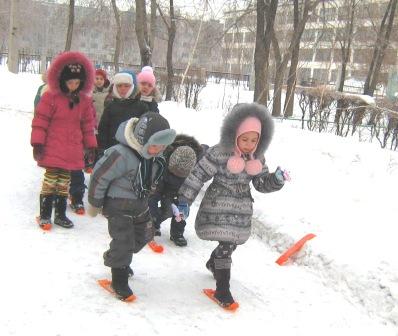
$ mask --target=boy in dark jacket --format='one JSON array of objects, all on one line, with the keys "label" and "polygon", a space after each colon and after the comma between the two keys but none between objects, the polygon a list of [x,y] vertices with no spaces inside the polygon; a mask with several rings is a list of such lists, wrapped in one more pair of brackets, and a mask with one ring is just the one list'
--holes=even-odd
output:
[{"label": "boy in dark jacket", "polygon": [[121,300],[132,301],[135,297],[128,284],[128,280],[133,253],[138,253],[147,243],[153,239],[153,228],[148,209],[148,196],[150,191],[155,188],[164,168],[164,160],[158,157],[163,151],[175,139],[175,131],[171,129],[167,120],[157,113],[149,112],[138,118],[133,118],[121,124],[115,137],[120,143],[108,149],[95,166],[90,181],[88,199],[89,203],[88,214],[95,217],[102,208],[104,216],[108,219],[108,230],[112,239],[109,248],[104,254],[104,265],[111,267],[112,279],[110,285],[114,292]]},{"label": "boy in dark jacket", "polygon": [[157,187],[155,192],[150,197],[149,202],[150,212],[154,223],[155,231],[155,235],[160,236],[160,224],[166,219],[171,217],[170,232],[170,239],[176,246],[186,246],[187,242],[183,235],[186,223],[185,219],[188,215],[188,209],[183,209],[179,208],[178,212],[185,212],[185,216],[180,217],[176,210],[178,206],[177,198],[179,189],[195,164],[201,157],[203,152],[203,148],[195,138],[182,134],[176,136],[176,140],[165,150],[164,155],[166,160],[167,168],[163,173],[163,177]]}]

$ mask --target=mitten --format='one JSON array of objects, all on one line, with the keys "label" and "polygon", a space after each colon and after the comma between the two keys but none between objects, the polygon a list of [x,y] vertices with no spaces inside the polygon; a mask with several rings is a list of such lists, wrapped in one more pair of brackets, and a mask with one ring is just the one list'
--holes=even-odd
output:
[{"label": "mitten", "polygon": [[101,208],[99,208],[95,207],[90,204],[88,204],[87,208],[87,212],[89,216],[94,217],[95,217],[101,212]]},{"label": "mitten", "polygon": [[44,145],[42,144],[34,144],[33,147],[33,157],[35,161],[39,161],[43,159],[44,155]]},{"label": "mitten", "polygon": [[183,202],[179,202],[178,206],[177,204],[178,211],[179,209],[180,214],[182,217],[182,219],[187,219],[189,215],[189,207],[188,203]]},{"label": "mitten", "polygon": [[88,164],[92,164],[95,160],[96,153],[96,149],[94,148],[89,148],[88,150],[87,148],[86,156]]},{"label": "mitten", "polygon": [[279,183],[284,183],[286,181],[290,181],[290,176],[288,171],[287,170],[283,170],[282,168],[278,166],[274,174]]}]

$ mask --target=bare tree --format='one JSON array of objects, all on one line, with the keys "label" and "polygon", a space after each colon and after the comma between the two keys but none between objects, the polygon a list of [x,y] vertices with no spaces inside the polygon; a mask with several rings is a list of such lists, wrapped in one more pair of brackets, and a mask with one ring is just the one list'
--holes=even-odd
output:
[{"label": "bare tree", "polygon": [[254,101],[261,103],[266,104],[268,100],[268,76],[269,58],[271,42],[271,36],[274,29],[275,18],[278,5],[278,0],[257,0],[257,16],[256,39],[254,58],[255,66],[255,78]]},{"label": "bare tree", "polygon": [[343,28],[337,31],[336,40],[340,46],[341,68],[339,76],[339,80],[337,90],[343,93],[345,80],[346,76],[347,66],[350,60],[351,52],[351,47],[353,39],[354,23],[356,8],[360,1],[361,0],[345,0],[346,7],[349,11],[347,19],[344,23]]},{"label": "bare tree", "polygon": [[136,6],[136,19],[135,28],[138,44],[139,44],[141,60],[141,66],[152,65],[151,54],[152,56],[151,43],[148,33],[147,21],[146,6],[146,0],[135,0]]},{"label": "bare tree", "polygon": [[149,43],[152,54],[153,53],[155,46],[155,39],[156,25],[156,21],[157,5],[156,0],[151,0],[151,4],[150,23],[150,30]]},{"label": "bare tree", "polygon": [[173,60],[172,56],[173,52],[173,46],[176,33],[176,19],[174,11],[174,4],[173,0],[169,0],[169,19],[168,21],[159,4],[157,6],[162,19],[168,31],[167,55],[166,58],[167,77],[166,90],[166,95],[165,100],[171,100],[172,95],[173,91],[173,79],[174,77]]},{"label": "bare tree", "polygon": [[18,46],[19,24],[18,16],[19,8],[19,0],[12,0],[10,10],[10,26],[9,31],[8,54],[8,68],[10,72],[14,73],[18,73],[19,50]]},{"label": "bare tree", "polygon": [[116,24],[116,40],[114,56],[114,63],[115,73],[119,72],[119,60],[121,45],[121,26],[120,15],[116,2],[116,0],[111,0],[113,10]]},{"label": "bare tree", "polygon": [[398,0],[389,0],[387,7],[382,19],[379,30],[377,34],[377,38],[374,47],[372,60],[369,69],[365,83],[364,88],[364,94],[368,95],[373,96],[375,90],[378,83],[378,78],[383,60],[385,52],[389,43],[389,40],[393,26],[394,19]]},{"label": "bare tree", "polygon": [[294,50],[300,42],[302,34],[304,30],[310,14],[318,5],[323,0],[305,0],[301,2],[301,6],[298,5],[299,1],[298,0],[294,0],[295,6],[299,6],[300,10],[299,19],[297,25],[292,33],[292,36],[288,47],[282,56],[279,45],[274,29],[272,35],[272,43],[276,61],[275,74],[272,115],[277,116],[281,116],[281,100],[283,80],[287,65],[292,55]]},{"label": "bare tree", "polygon": [[70,0],[69,3],[69,14],[68,25],[66,41],[65,47],[65,51],[70,51],[71,49],[73,32],[74,20],[74,14],[75,4],[75,0]]}]

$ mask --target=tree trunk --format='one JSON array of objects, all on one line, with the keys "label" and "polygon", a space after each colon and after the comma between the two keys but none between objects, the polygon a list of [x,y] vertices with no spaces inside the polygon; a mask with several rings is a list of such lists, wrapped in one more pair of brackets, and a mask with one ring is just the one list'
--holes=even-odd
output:
[{"label": "tree trunk", "polygon": [[[398,0],[390,0],[382,21],[380,27],[374,49],[372,61],[369,70],[365,83],[364,88],[364,94],[368,95],[373,96],[376,86],[378,82],[378,78],[383,60],[385,51],[388,45],[392,29]],[[386,22],[388,18],[387,27]]]},{"label": "tree trunk", "polygon": [[[255,81],[254,96],[254,100],[265,105],[267,101],[267,95],[265,94],[266,82],[266,78],[265,71],[266,67],[265,50],[264,40],[265,38],[265,5],[264,0],[257,0],[257,15],[256,38],[255,51],[254,55],[255,69]],[[265,92],[262,94],[260,93]]]},{"label": "tree trunk", "polygon": [[[293,49],[290,63],[290,67],[288,76],[287,81],[287,86],[285,98],[284,109],[284,117],[290,117],[293,115],[294,101],[294,96],[297,78],[297,68],[299,59],[299,55],[301,35],[298,40]],[[298,1],[294,1],[294,30],[298,29],[299,19],[299,8]]]},{"label": "tree trunk", "polygon": [[267,0],[267,4],[262,0],[257,0],[257,17],[256,40],[254,59],[255,65],[255,78],[254,101],[264,104],[266,104],[268,100],[268,85],[269,63],[269,58],[271,43],[271,37],[274,25],[277,7],[278,5],[278,0]]},{"label": "tree trunk", "polygon": [[152,52],[151,51],[150,44],[148,36],[147,22],[146,7],[146,0],[136,0],[136,18],[135,27],[138,44],[140,49],[141,63],[141,67],[152,64],[151,59]]},{"label": "tree trunk", "polygon": [[71,50],[72,42],[73,31],[74,21],[74,14],[75,0],[70,0],[69,3],[69,16],[67,34],[65,47],[65,51],[69,51]]},{"label": "tree trunk", "polygon": [[357,5],[356,0],[350,0],[350,13],[348,25],[345,30],[344,39],[342,43],[341,50],[341,68],[340,79],[338,89],[338,91],[343,92],[346,75],[347,65],[350,59],[353,31],[355,15],[355,6]]},{"label": "tree trunk", "polygon": [[12,0],[10,8],[10,28],[8,46],[8,61],[7,59],[8,70],[13,73],[18,73],[19,53],[18,40],[19,42],[19,22],[18,18],[19,6],[19,0]]},{"label": "tree trunk", "polygon": [[149,43],[152,54],[153,54],[155,43],[156,22],[156,17],[157,7],[156,0],[151,0],[151,4],[150,29]]},{"label": "tree trunk", "polygon": [[166,95],[165,100],[171,100],[173,91],[173,81],[174,77],[173,62],[173,57],[172,59],[174,41],[176,33],[176,26],[174,13],[174,9],[173,0],[170,0],[170,26],[168,30],[167,58],[166,61],[167,72]]},{"label": "tree trunk", "polygon": [[284,107],[284,117],[290,117],[293,115],[294,103],[295,88],[297,83],[297,70],[299,59],[299,51],[300,49],[298,44],[293,50],[287,82],[287,86],[286,91]]},{"label": "tree trunk", "polygon": [[118,8],[116,4],[116,0],[111,0],[113,10],[115,18],[117,28],[116,35],[114,58],[114,63],[115,73],[119,73],[119,60],[121,45],[121,25],[120,16]]}]

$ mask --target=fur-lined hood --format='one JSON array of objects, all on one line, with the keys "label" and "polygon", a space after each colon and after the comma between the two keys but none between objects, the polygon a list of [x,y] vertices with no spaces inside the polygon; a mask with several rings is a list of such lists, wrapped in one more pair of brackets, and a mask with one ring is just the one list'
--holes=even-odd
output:
[{"label": "fur-lined hood", "polygon": [[127,121],[122,123],[119,127],[115,136],[116,140],[122,144],[126,146],[130,147],[137,151],[138,153],[142,154],[143,146],[139,144],[139,143],[133,134],[134,129],[137,124],[139,120],[139,118],[131,118],[131,119]]},{"label": "fur-lined hood", "polygon": [[220,145],[223,150],[233,152],[236,145],[236,132],[241,123],[248,117],[255,117],[259,119],[261,123],[261,133],[259,142],[254,154],[257,157],[262,156],[271,142],[274,131],[274,122],[266,107],[256,103],[243,103],[235,105],[225,118],[221,130]]},{"label": "fur-lined hood", "polygon": [[199,142],[193,137],[188,135],[182,134],[178,134],[172,144],[168,146],[164,152],[164,155],[167,161],[169,159],[170,155],[174,152],[177,147],[184,146],[188,146],[192,148],[195,152],[196,156],[198,159],[202,157],[203,151],[203,149]]},{"label": "fur-lined hood", "polygon": [[83,53],[77,52],[64,52],[55,57],[55,58],[51,63],[47,73],[47,79],[50,91],[56,94],[62,93],[60,85],[60,76],[62,71],[67,64],[77,63],[83,66],[86,74],[86,78],[80,92],[86,95],[90,95],[92,93],[94,85],[95,71],[94,67],[92,63]]}]

